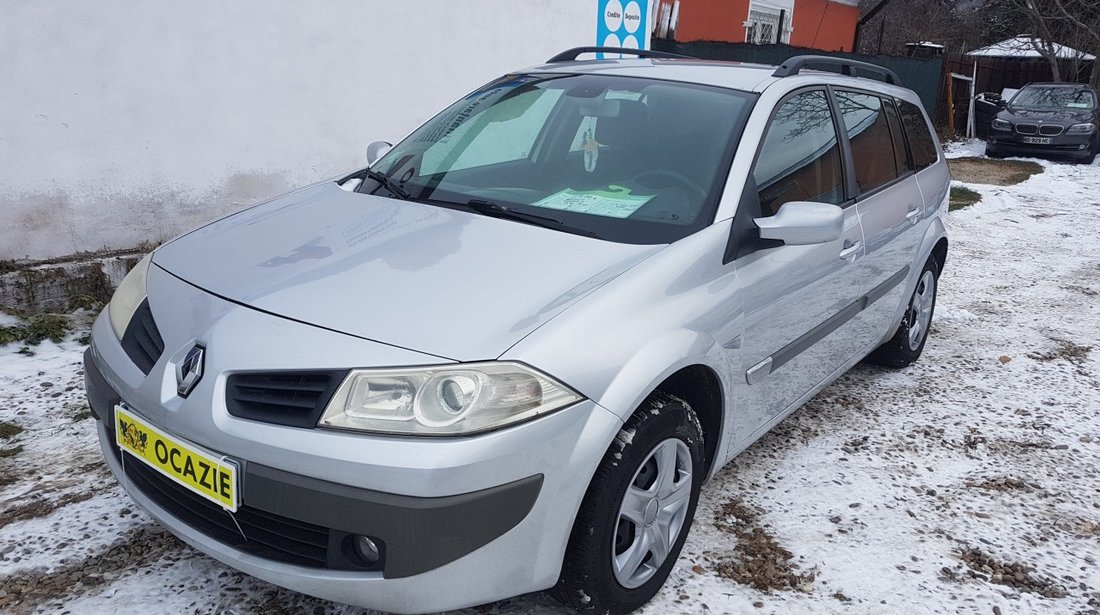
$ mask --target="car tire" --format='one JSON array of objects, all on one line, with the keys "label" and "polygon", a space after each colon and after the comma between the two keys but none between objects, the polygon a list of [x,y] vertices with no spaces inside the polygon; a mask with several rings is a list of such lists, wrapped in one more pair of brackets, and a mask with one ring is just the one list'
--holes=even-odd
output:
[{"label": "car tire", "polygon": [[939,268],[935,259],[930,257],[922,270],[916,286],[894,336],[876,349],[866,358],[864,362],[894,368],[906,367],[917,361],[921,354],[928,337],[934,311],[938,284]]},{"label": "car tire", "polygon": [[985,147],[985,155],[990,158],[994,158],[998,159],[1006,157],[1005,156],[1004,152],[994,147],[987,144]]},{"label": "car tire", "polygon": [[625,424],[606,453],[590,484],[574,524],[558,584],[551,592],[558,600],[582,613],[618,614],[631,612],[646,603],[659,591],[676,562],[692,523],[704,474],[703,439],[701,426],[692,408],[684,400],[658,391],[651,394]]}]

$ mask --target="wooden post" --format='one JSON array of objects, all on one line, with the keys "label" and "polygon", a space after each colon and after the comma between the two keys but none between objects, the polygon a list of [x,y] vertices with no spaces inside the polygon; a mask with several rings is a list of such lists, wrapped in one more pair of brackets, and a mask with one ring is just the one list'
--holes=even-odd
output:
[{"label": "wooden post", "polygon": [[951,70],[946,71],[947,86],[947,109],[948,129],[952,139],[955,135],[954,106],[953,85],[954,81],[953,80]]}]

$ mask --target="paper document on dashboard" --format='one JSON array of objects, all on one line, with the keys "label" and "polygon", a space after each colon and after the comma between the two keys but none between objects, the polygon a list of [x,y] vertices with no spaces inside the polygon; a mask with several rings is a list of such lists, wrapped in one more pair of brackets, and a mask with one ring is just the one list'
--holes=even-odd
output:
[{"label": "paper document on dashboard", "polygon": [[613,185],[604,190],[582,191],[566,189],[545,198],[531,205],[539,207],[618,218],[625,218],[629,216],[652,199],[655,195],[632,195],[630,189],[621,186]]}]

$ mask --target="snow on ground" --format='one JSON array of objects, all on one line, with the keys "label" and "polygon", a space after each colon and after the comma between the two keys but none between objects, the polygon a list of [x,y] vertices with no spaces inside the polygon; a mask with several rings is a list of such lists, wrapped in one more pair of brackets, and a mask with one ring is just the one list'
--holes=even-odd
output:
[{"label": "snow on ground", "polygon": [[[642,612],[649,615],[712,613],[1099,613],[1100,605],[1100,364],[1100,167],[1044,163],[1045,172],[1013,187],[967,185],[984,195],[980,204],[949,214],[951,244],[931,338],[919,363],[901,372],[858,366],[745,452],[705,486],[692,533],[666,587]],[[33,347],[34,356],[19,354],[16,346],[0,347],[0,419],[26,429],[0,444],[0,539],[0,611],[97,613],[331,613],[364,615],[369,612],[304,596],[245,576],[182,545],[134,508],[104,470],[81,390],[80,344],[70,341]],[[550,615],[564,612],[554,601],[536,594],[460,612],[464,615]],[[953,155],[975,155],[973,143],[951,146]]]},{"label": "snow on ground", "polygon": [[963,157],[984,156],[985,146],[985,142],[980,139],[972,138],[974,139],[962,139],[951,141],[944,143],[945,156],[949,159]]}]

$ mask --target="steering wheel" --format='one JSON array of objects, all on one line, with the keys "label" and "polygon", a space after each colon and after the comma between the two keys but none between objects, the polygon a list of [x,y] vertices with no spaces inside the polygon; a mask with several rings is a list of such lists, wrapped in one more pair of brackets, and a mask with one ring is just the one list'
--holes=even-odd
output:
[{"label": "steering wheel", "polygon": [[632,182],[658,188],[669,184],[669,182],[658,183],[654,184],[645,181],[645,178],[663,178],[693,194],[701,199],[706,199],[708,192],[699,186],[692,180],[682,173],[666,169],[650,169],[641,172],[632,178]]}]

